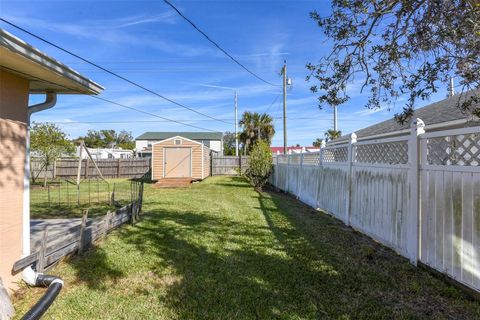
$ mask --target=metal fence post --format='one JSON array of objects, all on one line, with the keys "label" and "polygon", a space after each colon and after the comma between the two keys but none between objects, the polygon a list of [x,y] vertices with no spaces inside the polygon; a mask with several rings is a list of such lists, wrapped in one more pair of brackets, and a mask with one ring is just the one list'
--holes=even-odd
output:
[{"label": "metal fence post", "polygon": [[116,186],[115,181],[113,184],[111,196],[110,204],[115,204],[115,192],[116,188],[115,188]]},{"label": "metal fence post", "polygon": [[89,163],[89,159],[87,156],[85,166],[85,171],[84,176],[86,180],[88,177]]},{"label": "metal fence post", "polygon": [[91,202],[91,179],[86,180],[88,181],[88,203],[90,206]]},{"label": "metal fence post", "polygon": [[346,225],[350,225],[351,219],[351,214],[352,188],[353,164],[355,160],[355,144],[357,141],[357,137],[355,133],[350,134],[349,142],[347,152],[347,165],[348,163],[347,172],[347,187],[346,210],[346,214],[345,221]]},{"label": "metal fence post", "polygon": [[142,211],[143,201],[144,184],[144,183],[142,180],[140,186],[139,191],[139,195],[138,206],[139,204],[138,210],[139,215],[141,211]]},{"label": "metal fence post", "polygon": [[80,230],[78,246],[78,252],[80,255],[84,252],[86,247],[87,247],[85,241],[85,232],[88,216],[88,210],[89,209],[85,210],[83,215],[82,218],[80,226]]},{"label": "metal fence post", "polygon": [[239,172],[241,176],[242,174],[242,157],[240,153],[239,155],[239,159],[238,157],[239,165]]},{"label": "metal fence post", "polygon": [[420,238],[420,184],[419,165],[420,161],[419,144],[419,137],[425,133],[425,124],[421,119],[417,118],[411,124],[411,130],[408,145],[408,162],[410,167],[409,170],[410,200],[410,208],[406,223],[408,232],[406,248],[411,263],[416,266],[419,258]]}]

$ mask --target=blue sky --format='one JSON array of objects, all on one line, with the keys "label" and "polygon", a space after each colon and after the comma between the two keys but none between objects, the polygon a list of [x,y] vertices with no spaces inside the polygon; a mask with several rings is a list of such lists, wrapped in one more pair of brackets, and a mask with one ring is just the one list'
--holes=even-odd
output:
[{"label": "blue sky", "polygon": [[[76,53],[185,105],[217,118],[226,119],[230,124],[214,121],[176,106],[109,75],[1,22],[0,26],[105,87],[102,96],[113,101],[210,130],[234,131],[233,88],[237,90],[239,98],[239,117],[243,111],[269,112],[275,119],[276,132],[272,145],[282,145],[281,88],[265,84],[243,70],[226,57],[182,19],[162,1],[15,1],[1,0],[0,11],[3,17]],[[210,36],[247,67],[268,81],[281,84],[280,70],[285,58],[288,64],[288,74],[294,83],[288,94],[288,145],[309,145],[333,126],[332,113],[329,107],[319,110],[316,98],[309,90],[310,84],[305,81],[307,62],[314,62],[327,53],[329,48],[315,22],[309,18],[309,12],[315,9],[321,13],[328,13],[329,1],[185,1],[175,0],[174,4]],[[137,136],[146,131],[200,131],[193,128],[163,121],[157,118],[109,104],[87,96],[65,95],[59,98],[56,107],[33,116],[32,121],[57,123],[73,138],[83,135],[90,129],[124,129]],[[402,108],[402,98],[392,109],[365,110],[366,95],[359,92],[360,82],[349,85],[350,101],[339,108],[339,129],[347,133],[391,117]],[[439,91],[430,101],[442,99],[446,92]],[[37,96],[33,96],[31,103],[42,99]]]}]

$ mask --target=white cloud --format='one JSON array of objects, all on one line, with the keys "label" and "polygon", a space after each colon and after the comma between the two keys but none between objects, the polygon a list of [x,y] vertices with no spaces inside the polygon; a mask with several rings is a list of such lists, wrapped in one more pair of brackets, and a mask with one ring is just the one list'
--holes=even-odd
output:
[{"label": "white cloud", "polygon": [[10,16],[9,20],[24,26],[49,30],[55,32],[64,34],[79,38],[84,38],[103,43],[103,44],[118,45],[139,46],[146,47],[168,53],[174,53],[181,56],[190,57],[205,55],[207,54],[212,55],[219,54],[211,48],[206,46],[194,46],[163,39],[157,36],[147,35],[132,31],[126,32],[125,27],[141,24],[158,22],[167,23],[172,23],[171,13],[167,12],[156,16],[135,16],[109,20],[89,21],[84,21],[76,23],[72,23],[48,21],[36,18],[15,16]]}]

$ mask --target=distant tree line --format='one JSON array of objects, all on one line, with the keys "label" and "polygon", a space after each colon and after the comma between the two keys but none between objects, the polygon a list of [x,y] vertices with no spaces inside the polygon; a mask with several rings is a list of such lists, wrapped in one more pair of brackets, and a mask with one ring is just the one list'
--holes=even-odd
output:
[{"label": "distant tree line", "polygon": [[124,130],[117,133],[115,130],[89,130],[86,136],[81,136],[74,140],[77,145],[82,139],[86,146],[90,148],[120,148],[128,150],[133,150],[135,147],[135,142],[131,132]]}]

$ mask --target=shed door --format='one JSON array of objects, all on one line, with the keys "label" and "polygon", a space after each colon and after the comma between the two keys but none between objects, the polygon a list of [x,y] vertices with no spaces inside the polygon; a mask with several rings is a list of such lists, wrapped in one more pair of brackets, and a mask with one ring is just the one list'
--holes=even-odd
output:
[{"label": "shed door", "polygon": [[191,148],[180,148],[165,148],[165,155],[164,159],[165,165],[165,170],[164,177],[170,178],[191,177]]}]

